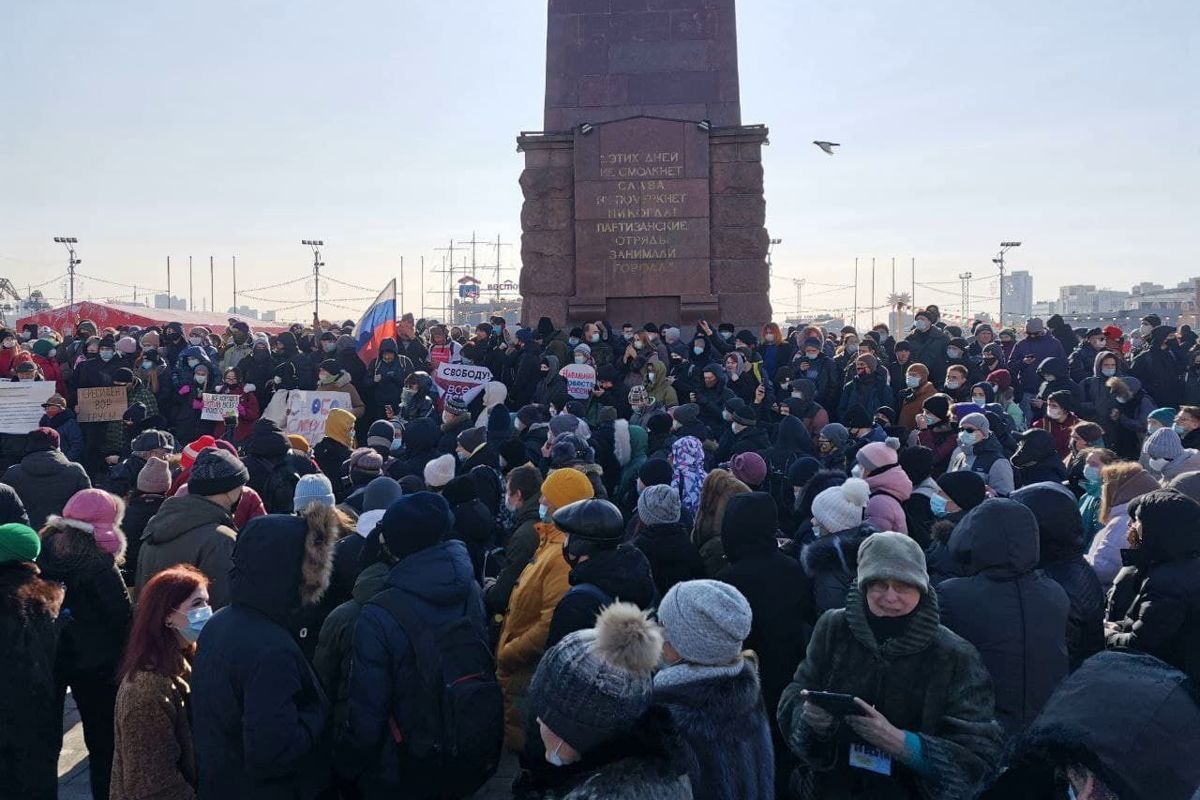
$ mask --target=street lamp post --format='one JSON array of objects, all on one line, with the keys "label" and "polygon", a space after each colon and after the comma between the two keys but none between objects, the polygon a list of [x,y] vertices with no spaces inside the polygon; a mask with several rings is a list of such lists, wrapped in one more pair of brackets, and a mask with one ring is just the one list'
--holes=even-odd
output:
[{"label": "street lamp post", "polygon": [[302,240],[302,244],[312,248],[314,258],[313,263],[314,287],[314,321],[319,320],[319,312],[320,268],[325,264],[321,261],[321,257],[319,248],[324,246],[323,240]]},{"label": "street lamp post", "polygon": [[68,275],[70,288],[69,293],[69,304],[74,305],[74,295],[75,267],[82,261],[76,257],[76,252],[73,246],[79,241],[74,237],[54,237],[54,242],[64,244],[68,251],[69,255]]},{"label": "street lamp post", "polygon": [[1001,250],[998,258],[993,259],[993,263],[997,264],[999,268],[999,323],[1002,329],[1004,326],[1003,312],[1004,314],[1005,270],[1004,254],[1010,249],[1021,246],[1021,242],[1017,241],[1005,241],[1000,243]]}]

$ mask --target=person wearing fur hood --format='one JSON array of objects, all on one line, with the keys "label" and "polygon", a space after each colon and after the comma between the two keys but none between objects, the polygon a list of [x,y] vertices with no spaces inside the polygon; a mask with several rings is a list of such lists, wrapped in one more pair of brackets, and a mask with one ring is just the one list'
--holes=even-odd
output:
[{"label": "person wearing fur hood", "polygon": [[828,488],[816,495],[812,502],[812,514],[813,528],[816,538],[801,550],[800,563],[812,581],[814,605],[818,616],[828,610],[845,606],[847,593],[854,579],[859,545],[877,529],[864,519],[871,489],[865,480],[850,477],[844,483]]},{"label": "person wearing fur hood", "polygon": [[69,621],[63,628],[53,668],[59,695],[58,716],[61,720],[63,698],[68,687],[80,712],[89,756],[91,786],[94,797],[108,797],[114,745],[114,711],[117,691],[116,674],[132,617],[131,605],[118,567],[123,563],[126,544],[120,525],[125,509],[122,500],[100,489],[85,489],[74,494],[63,508],[61,515],[50,515],[41,531],[42,547],[37,563],[46,579],[64,584],[63,618]]},{"label": "person wearing fur hood", "polygon": [[648,613],[627,602],[614,602],[599,614],[594,627],[570,634],[544,654],[530,683],[529,722],[540,736],[549,768],[528,769],[519,774],[512,787],[517,796],[531,795],[554,800],[687,800],[694,796],[687,770],[686,746],[677,735],[668,710],[654,704],[655,687],[653,673],[664,653],[661,629],[648,619]]},{"label": "person wearing fur hood", "polygon": [[273,514],[255,518],[239,533],[230,571],[230,605],[214,613],[200,635],[193,673],[193,731],[199,775],[199,797],[313,797],[328,785],[331,704],[298,643],[298,635],[317,636],[315,629],[297,634],[294,623],[307,609],[319,603],[330,582],[336,533],[332,527],[313,523],[318,518]]},{"label": "person wearing fur hood", "polygon": [[58,621],[65,595],[63,586],[44,577],[36,563],[43,544],[37,532],[20,521],[0,525],[0,653],[0,708],[4,709],[5,724],[0,727],[0,775],[4,776],[3,793],[14,798],[55,798],[57,790],[57,762],[62,739],[62,716],[53,669],[61,629]]},{"label": "person wearing fur hood", "polygon": [[751,605],[737,589],[720,581],[706,579],[681,582],[670,589],[660,603],[657,612],[665,641],[663,648],[664,667],[654,675],[654,701],[666,707],[684,742],[689,778],[695,799],[702,800],[732,798],[772,798],[775,790],[773,746],[759,683],[757,657],[743,650],[743,642],[750,632],[752,617]]}]

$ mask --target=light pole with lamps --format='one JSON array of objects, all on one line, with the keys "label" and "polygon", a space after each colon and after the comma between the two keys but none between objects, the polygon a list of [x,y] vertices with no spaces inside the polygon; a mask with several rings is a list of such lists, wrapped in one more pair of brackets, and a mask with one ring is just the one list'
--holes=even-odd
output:
[{"label": "light pole with lamps", "polygon": [[[320,268],[325,264],[321,261],[321,257],[319,248],[324,246],[323,240],[302,240],[302,244],[312,248],[314,258],[313,263],[314,287],[314,323],[319,320],[319,312]],[[313,325],[315,330],[316,324]]]},{"label": "light pole with lamps", "polygon": [[74,237],[54,237],[54,242],[64,244],[68,251],[69,255],[69,261],[68,272],[70,289],[69,292],[69,304],[74,305],[74,293],[75,267],[82,261],[76,257],[76,252],[73,246],[79,241]]},{"label": "light pole with lamps", "polygon": [[1003,315],[1004,311],[1005,273],[1005,264],[1004,257],[1006,252],[1013,248],[1021,246],[1021,242],[1017,241],[1005,241],[1000,243],[1001,249],[998,258],[993,259],[993,263],[997,264],[999,268],[999,323],[1002,329],[1004,326],[1004,320]]}]

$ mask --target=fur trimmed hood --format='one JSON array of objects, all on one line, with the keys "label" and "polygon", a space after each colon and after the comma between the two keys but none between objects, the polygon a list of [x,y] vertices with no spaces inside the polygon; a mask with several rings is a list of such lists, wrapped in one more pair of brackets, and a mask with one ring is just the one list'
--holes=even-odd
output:
[{"label": "fur trimmed hood", "polygon": [[26,619],[37,614],[46,614],[52,618],[57,618],[65,597],[65,590],[62,584],[44,579],[38,566],[32,562],[8,562],[0,565],[0,616]]},{"label": "fur trimmed hood", "polygon": [[706,667],[684,664],[666,668],[655,675],[655,702],[668,706],[679,732],[689,738],[694,735],[723,739],[732,730],[742,728],[747,720],[762,703],[757,658],[748,652],[734,667]]},{"label": "fur trimmed hood", "polygon": [[801,564],[807,574],[811,577],[824,573],[833,573],[847,572],[852,574],[856,571],[858,548],[862,541],[876,531],[873,525],[865,522],[857,527],[820,537],[803,547],[800,558]]},{"label": "fur trimmed hood", "polygon": [[255,518],[239,534],[233,555],[233,565],[230,571],[231,599],[234,604],[248,605],[279,621],[286,620],[291,612],[301,607],[316,604],[328,588],[332,572],[333,549],[343,530],[340,516],[331,508],[313,505],[303,516],[273,514]]},{"label": "fur trimmed hood", "polygon": [[618,419],[613,422],[614,455],[618,463],[623,467],[629,464],[632,454],[628,420],[624,419]]}]

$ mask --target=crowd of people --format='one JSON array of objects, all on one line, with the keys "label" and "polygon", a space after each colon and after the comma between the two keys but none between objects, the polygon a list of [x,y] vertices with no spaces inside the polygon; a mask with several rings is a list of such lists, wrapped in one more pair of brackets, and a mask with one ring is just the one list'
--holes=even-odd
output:
[{"label": "crowd of people", "polygon": [[[490,782],[505,757],[518,763],[510,791],[517,798],[1053,798],[1186,800],[1200,796],[1200,352],[1196,334],[1148,315],[1137,329],[1072,329],[1057,316],[1011,328],[948,325],[932,305],[917,311],[911,330],[761,326],[757,332],[699,320],[691,334],[668,322],[511,325],[499,317],[470,328],[405,317],[369,364],[361,359],[353,325],[319,321],[270,336],[235,320],[223,332],[182,326],[0,330],[0,379],[55,381],[38,429],[0,437],[0,797],[55,798],[66,692],[80,711],[94,798],[466,798]],[[285,432],[273,410],[294,388],[345,393],[316,442]],[[125,386],[129,405],[120,422],[79,422],[80,389]],[[433,377],[442,362],[486,366],[494,378],[475,393],[444,392]],[[203,419],[204,393],[237,395],[236,410],[220,421]],[[585,398],[560,374],[571,363],[593,366],[596,382]]]}]

